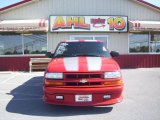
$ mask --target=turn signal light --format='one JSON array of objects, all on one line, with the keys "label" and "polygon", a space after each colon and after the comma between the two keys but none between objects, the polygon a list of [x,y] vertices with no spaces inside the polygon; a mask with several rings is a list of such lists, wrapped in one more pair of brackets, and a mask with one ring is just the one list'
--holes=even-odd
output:
[{"label": "turn signal light", "polygon": [[59,82],[58,80],[58,82],[54,81],[49,81],[45,80],[45,85],[48,86],[63,86],[65,84],[63,82]]},{"label": "turn signal light", "polygon": [[122,80],[116,80],[114,81],[108,81],[104,82],[104,85],[109,86],[118,86],[123,85],[123,84]]}]

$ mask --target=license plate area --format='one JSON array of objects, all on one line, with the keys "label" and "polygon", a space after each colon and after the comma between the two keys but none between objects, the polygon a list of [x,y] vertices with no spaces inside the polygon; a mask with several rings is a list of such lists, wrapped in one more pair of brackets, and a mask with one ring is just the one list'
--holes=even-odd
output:
[{"label": "license plate area", "polygon": [[90,94],[88,95],[75,95],[75,101],[78,102],[92,102],[92,95]]}]

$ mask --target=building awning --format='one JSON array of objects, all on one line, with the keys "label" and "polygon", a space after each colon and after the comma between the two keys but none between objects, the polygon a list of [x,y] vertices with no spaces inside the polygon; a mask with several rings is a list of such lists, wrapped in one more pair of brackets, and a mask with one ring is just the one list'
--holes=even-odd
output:
[{"label": "building awning", "polygon": [[4,20],[0,21],[0,32],[23,32],[38,31],[48,31],[48,20],[42,19],[34,19],[32,20]]},{"label": "building awning", "polygon": [[129,31],[160,31],[160,21],[129,21]]}]

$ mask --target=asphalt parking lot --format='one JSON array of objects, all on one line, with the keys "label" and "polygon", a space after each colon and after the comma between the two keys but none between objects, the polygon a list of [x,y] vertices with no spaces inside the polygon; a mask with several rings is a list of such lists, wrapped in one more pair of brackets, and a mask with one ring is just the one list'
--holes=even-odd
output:
[{"label": "asphalt parking lot", "polygon": [[96,120],[94,119],[101,120],[160,120],[160,68],[154,68],[146,69],[143,68],[139,69],[123,69],[122,72],[124,80],[125,87],[124,92],[124,98],[123,102],[113,105],[109,106],[97,107],[79,107],[59,106],[47,105],[42,101],[42,97],[43,93],[42,88],[43,72],[23,73],[25,72],[0,72],[0,120],[59,120],[92,120]]}]

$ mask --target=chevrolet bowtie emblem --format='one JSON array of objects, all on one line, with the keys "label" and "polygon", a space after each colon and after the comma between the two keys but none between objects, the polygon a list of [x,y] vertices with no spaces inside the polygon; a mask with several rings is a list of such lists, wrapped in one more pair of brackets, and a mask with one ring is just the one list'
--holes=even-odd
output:
[{"label": "chevrolet bowtie emblem", "polygon": [[89,82],[85,79],[83,79],[78,82],[82,83],[86,83]]}]

